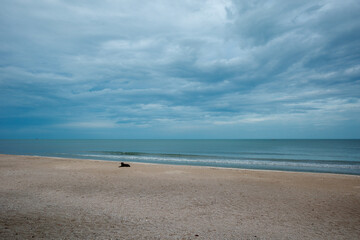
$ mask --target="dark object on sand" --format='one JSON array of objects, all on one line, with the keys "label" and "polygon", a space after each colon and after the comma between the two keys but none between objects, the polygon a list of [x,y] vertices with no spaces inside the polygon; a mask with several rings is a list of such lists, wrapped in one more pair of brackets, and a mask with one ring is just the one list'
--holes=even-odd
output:
[{"label": "dark object on sand", "polygon": [[130,165],[123,162],[120,163],[122,164],[118,167],[130,167]]}]

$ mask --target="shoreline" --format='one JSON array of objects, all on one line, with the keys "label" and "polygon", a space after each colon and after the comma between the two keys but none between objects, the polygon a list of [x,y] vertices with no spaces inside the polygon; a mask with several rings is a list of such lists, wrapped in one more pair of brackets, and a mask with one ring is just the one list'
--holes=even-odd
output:
[{"label": "shoreline", "polygon": [[0,238],[7,239],[41,238],[54,239],[74,238],[87,239],[242,239],[326,239],[330,237],[340,239],[354,239],[360,235],[360,177],[356,175],[317,173],[218,168],[214,167],[168,165],[145,163],[131,163],[131,168],[118,168],[119,162],[110,161],[0,154]]},{"label": "shoreline", "polygon": [[[134,162],[130,161],[126,161],[127,163],[136,164],[152,165],[169,166],[177,166],[201,168],[220,169],[234,170],[245,171],[266,172],[289,173],[299,173],[320,174],[339,175],[343,175],[356,176],[360,177],[360,174],[342,173],[321,172],[313,171],[293,171],[283,170],[263,169],[241,168],[222,167],[216,166],[210,166],[194,165],[176,164],[158,163]],[[4,154],[0,153],[0,158],[2,155],[30,157],[48,158],[69,160],[83,160],[87,161],[106,162],[119,163],[123,161],[113,160],[92,159],[90,158],[79,158],[57,157],[52,156],[32,155],[26,155],[8,154]]]}]

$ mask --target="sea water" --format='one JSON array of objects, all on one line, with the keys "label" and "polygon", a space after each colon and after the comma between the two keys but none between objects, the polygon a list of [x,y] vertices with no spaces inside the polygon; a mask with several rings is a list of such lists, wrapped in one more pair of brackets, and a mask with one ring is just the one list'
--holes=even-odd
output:
[{"label": "sea water", "polygon": [[0,140],[0,153],[5,154],[31,155],[74,158],[132,162],[203,166],[252,169],[294,171],[319,172],[350,174],[360,175],[360,140]]}]

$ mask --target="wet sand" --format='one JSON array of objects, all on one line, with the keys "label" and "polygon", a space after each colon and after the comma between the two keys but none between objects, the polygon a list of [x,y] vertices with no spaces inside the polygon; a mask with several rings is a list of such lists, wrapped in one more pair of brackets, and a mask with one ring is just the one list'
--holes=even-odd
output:
[{"label": "wet sand", "polygon": [[0,239],[169,239],[358,239],[360,235],[360,176],[330,174],[263,171],[182,166],[139,164],[131,163],[131,168],[118,168],[119,163],[113,162],[6,155],[0,155]]}]

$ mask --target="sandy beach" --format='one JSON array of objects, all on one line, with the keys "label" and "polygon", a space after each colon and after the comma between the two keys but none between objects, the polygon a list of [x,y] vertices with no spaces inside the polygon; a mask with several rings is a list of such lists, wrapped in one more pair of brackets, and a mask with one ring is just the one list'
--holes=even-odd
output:
[{"label": "sandy beach", "polygon": [[330,174],[263,171],[201,167],[142,164],[131,163],[131,168],[118,168],[119,162],[95,161],[26,156],[0,155],[0,239],[7,239],[239,239],[357,239],[360,235],[360,176]]}]

